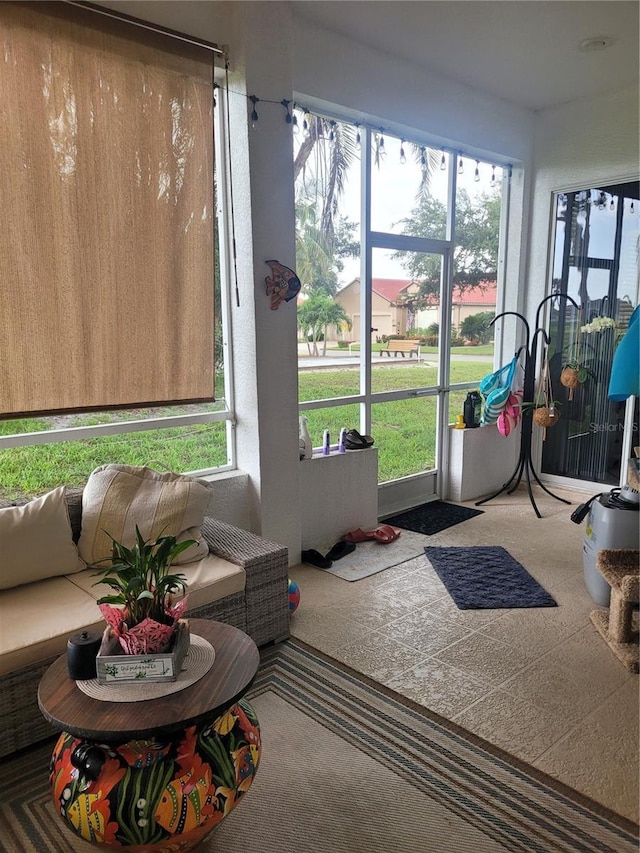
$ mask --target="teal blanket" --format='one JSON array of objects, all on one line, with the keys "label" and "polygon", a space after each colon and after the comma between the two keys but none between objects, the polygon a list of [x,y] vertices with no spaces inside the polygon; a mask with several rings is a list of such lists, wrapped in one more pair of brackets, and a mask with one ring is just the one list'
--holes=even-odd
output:
[{"label": "teal blanket", "polygon": [[608,393],[609,398],[615,401],[624,401],[631,395],[640,396],[640,307],[639,305],[634,311],[630,319],[629,326],[614,353]]}]

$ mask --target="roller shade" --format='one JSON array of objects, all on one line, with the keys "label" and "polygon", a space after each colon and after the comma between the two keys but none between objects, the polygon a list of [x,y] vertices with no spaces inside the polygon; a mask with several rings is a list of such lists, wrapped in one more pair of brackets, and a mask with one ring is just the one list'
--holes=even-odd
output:
[{"label": "roller shade", "polygon": [[213,58],[208,51],[65,4],[4,2],[0,4],[0,196],[2,203],[0,234],[0,418],[214,399]]}]

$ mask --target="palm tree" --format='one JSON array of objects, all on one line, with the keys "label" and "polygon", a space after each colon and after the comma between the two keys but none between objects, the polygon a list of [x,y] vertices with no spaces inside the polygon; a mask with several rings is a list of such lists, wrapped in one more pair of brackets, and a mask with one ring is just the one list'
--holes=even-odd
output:
[{"label": "palm tree", "polygon": [[327,330],[330,325],[334,325],[339,329],[352,329],[352,321],[345,311],[343,306],[335,301],[330,297],[320,292],[312,295],[298,307],[298,321],[302,335],[306,339],[310,355],[318,356],[318,340],[323,339],[322,357],[326,355]]}]

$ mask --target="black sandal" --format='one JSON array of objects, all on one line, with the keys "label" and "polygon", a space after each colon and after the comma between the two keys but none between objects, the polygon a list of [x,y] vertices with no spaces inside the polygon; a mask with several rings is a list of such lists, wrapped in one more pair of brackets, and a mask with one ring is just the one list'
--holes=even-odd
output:
[{"label": "black sandal", "polygon": [[333,561],[338,560],[355,551],[356,545],[352,542],[341,540],[332,547],[326,555],[326,559]]},{"label": "black sandal", "polygon": [[367,435],[363,436],[355,429],[351,429],[346,432],[345,437],[345,449],[350,450],[365,449],[371,447],[374,443],[374,439],[370,436]]},{"label": "black sandal", "polygon": [[308,550],[303,550],[301,554],[302,560],[303,562],[318,568],[327,569],[332,566],[332,561],[323,557],[316,549],[310,549]]}]

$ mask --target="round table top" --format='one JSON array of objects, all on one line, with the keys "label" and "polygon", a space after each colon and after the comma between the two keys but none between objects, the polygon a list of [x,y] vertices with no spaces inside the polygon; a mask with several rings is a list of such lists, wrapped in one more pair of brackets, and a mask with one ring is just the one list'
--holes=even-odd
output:
[{"label": "round table top", "polygon": [[242,631],[230,625],[205,619],[190,619],[190,631],[208,640],[215,649],[215,659],[211,668],[200,680],[181,691],[159,698],[136,702],[114,703],[95,699],[82,692],[68,675],[66,654],[58,658],[44,673],[38,689],[38,704],[45,718],[55,726],[78,737],[99,741],[112,742],[146,738],[161,731],[171,732],[184,728],[217,711],[222,712],[241,698],[250,686],[257,672],[259,661],[258,649],[252,639]]}]

